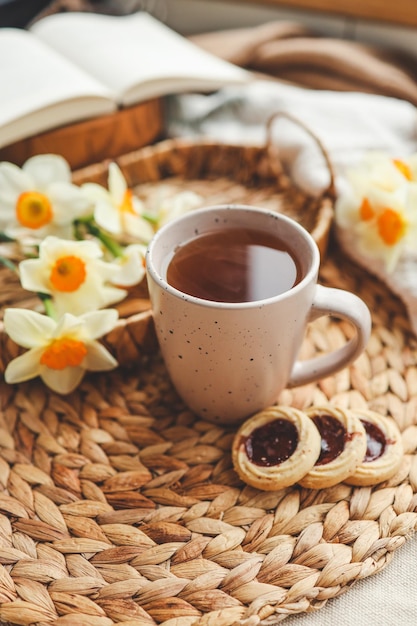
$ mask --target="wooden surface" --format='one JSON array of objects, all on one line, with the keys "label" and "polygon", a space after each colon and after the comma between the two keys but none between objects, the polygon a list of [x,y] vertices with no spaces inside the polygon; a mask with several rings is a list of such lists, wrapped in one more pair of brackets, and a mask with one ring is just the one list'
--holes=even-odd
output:
[{"label": "wooden surface", "polygon": [[61,154],[68,162],[73,170],[107,159],[113,159],[149,144],[153,143],[162,137],[164,129],[163,99],[152,99],[114,113],[68,125],[22,140],[0,149],[0,161],[9,161],[21,166],[29,157],[43,153]]},{"label": "wooden surface", "polygon": [[366,19],[385,22],[398,25],[417,26],[417,4],[416,0],[398,0],[395,2],[387,2],[387,0],[277,0],[235,0],[241,3],[265,5],[286,8],[303,9],[315,11],[321,11],[336,15],[362,19]]}]

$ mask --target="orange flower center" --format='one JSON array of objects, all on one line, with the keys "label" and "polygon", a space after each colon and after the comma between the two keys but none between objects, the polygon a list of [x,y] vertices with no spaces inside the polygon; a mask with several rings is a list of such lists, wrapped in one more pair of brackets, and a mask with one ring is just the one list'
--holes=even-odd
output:
[{"label": "orange flower center", "polygon": [[375,213],[368,199],[364,198],[361,204],[359,211],[360,215],[360,219],[363,221],[368,221],[374,217]]},{"label": "orange flower center", "polygon": [[407,224],[401,215],[391,208],[385,208],[377,218],[378,231],[381,238],[387,246],[394,246],[405,235]]},{"label": "orange flower center", "polygon": [[86,271],[85,262],[78,257],[69,255],[58,259],[56,261],[52,268],[50,276],[50,281],[56,290],[64,292],[74,292],[83,284],[86,278]]},{"label": "orange flower center", "polygon": [[46,225],[52,221],[53,217],[52,205],[46,195],[36,191],[30,191],[28,192],[23,192],[18,198],[16,206],[16,217],[18,221],[22,226],[33,229],[38,229]]},{"label": "orange flower center", "polygon": [[407,164],[402,161],[397,159],[393,159],[393,162],[396,167],[403,175],[407,180],[412,181],[413,179],[412,173],[410,168]]},{"label": "orange flower center", "polygon": [[132,190],[128,189],[127,189],[124,194],[123,200],[122,201],[119,206],[119,211],[122,213],[127,213],[136,214],[136,213],[134,209],[132,198],[133,200],[133,194]]},{"label": "orange flower center", "polygon": [[46,348],[41,357],[40,362],[42,365],[46,365],[48,368],[56,370],[62,370],[68,367],[75,367],[80,365],[87,353],[87,348],[83,342],[66,337],[63,337],[55,340]]}]

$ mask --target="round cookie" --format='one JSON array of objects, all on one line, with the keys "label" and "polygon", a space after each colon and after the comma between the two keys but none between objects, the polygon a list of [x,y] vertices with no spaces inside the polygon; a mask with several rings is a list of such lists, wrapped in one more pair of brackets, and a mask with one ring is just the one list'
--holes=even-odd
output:
[{"label": "round cookie", "polygon": [[403,447],[401,434],[397,425],[393,419],[369,410],[356,410],[354,413],[361,421],[365,429],[367,437],[367,449],[363,460],[354,473],[346,479],[346,483],[356,486],[371,486],[382,482],[392,477],[398,470],[402,462],[403,456]]},{"label": "round cookie", "polygon": [[360,419],[351,411],[334,407],[322,406],[324,407],[316,407],[306,410],[306,414],[313,422],[321,435],[321,452],[314,466],[299,482],[301,486],[314,489],[321,489],[330,487],[342,482],[355,472],[356,468],[362,463],[366,452],[367,442],[365,429]]},{"label": "round cookie", "polygon": [[312,420],[301,411],[290,407],[272,406],[256,414],[243,423],[236,434],[232,446],[232,458],[234,467],[241,479],[251,486],[267,491],[278,490],[293,485],[311,469],[320,453],[321,437]]}]

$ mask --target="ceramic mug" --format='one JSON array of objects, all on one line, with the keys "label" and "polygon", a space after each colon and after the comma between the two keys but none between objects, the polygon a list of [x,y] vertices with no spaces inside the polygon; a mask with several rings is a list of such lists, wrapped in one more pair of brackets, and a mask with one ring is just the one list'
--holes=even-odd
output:
[{"label": "ceramic mug", "polygon": [[[359,356],[364,349],[370,335],[371,317],[368,308],[360,298],[344,290],[325,287],[317,284],[320,256],[317,245],[307,230],[287,216],[255,207],[240,205],[219,205],[196,210],[168,223],[159,230],[149,244],[146,256],[147,279],[157,337],[169,375],[179,395],[192,411],[211,422],[222,424],[240,423],[249,416],[275,403],[284,388],[302,385],[328,376],[342,369]],[[177,251],[188,242],[207,233],[219,233],[225,230],[242,228],[275,235],[288,246],[301,271],[301,279],[286,291],[263,299],[239,302],[214,301],[190,295],[169,284],[167,277],[168,267]],[[341,348],[302,362],[297,357],[308,323],[323,315],[331,315],[349,321],[354,327],[354,335]]]}]

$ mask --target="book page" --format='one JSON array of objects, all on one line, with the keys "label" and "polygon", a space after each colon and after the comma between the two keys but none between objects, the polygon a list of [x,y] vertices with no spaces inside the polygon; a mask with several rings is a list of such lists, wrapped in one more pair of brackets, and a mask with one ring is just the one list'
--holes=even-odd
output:
[{"label": "book page", "polygon": [[110,90],[46,46],[39,40],[28,32],[23,30],[5,28],[0,30],[0,147],[31,135],[70,122],[113,111],[116,106]]},{"label": "book page", "polygon": [[86,13],[62,13],[49,16],[37,22],[31,27],[31,31],[44,41],[119,94],[119,103],[128,105],[153,97],[188,91],[213,91],[224,85],[248,82],[250,74],[244,70],[206,52],[145,12],[139,12],[128,16],[111,16]]}]

